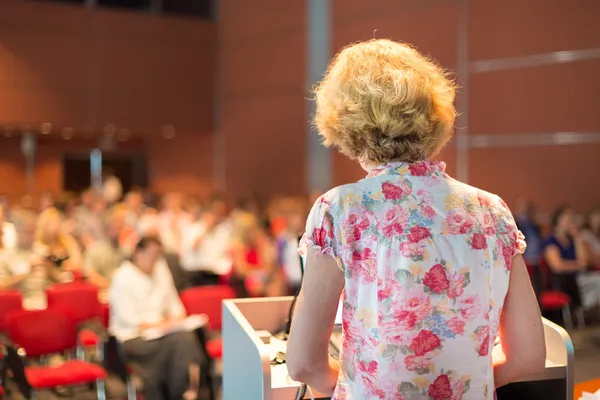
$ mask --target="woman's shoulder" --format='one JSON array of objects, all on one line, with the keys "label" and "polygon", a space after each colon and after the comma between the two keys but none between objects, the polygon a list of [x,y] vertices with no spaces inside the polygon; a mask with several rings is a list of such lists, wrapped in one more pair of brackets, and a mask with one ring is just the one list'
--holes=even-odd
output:
[{"label": "woman's shoulder", "polygon": [[545,248],[551,246],[556,246],[560,248],[562,248],[562,246],[561,244],[555,235],[551,234],[544,239],[543,243],[543,247]]}]

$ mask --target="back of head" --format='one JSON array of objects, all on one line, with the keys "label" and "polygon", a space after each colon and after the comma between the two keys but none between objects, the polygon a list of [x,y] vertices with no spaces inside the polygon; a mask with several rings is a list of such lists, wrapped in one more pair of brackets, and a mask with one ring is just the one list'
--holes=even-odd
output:
[{"label": "back of head", "polygon": [[315,123],[324,140],[325,145],[339,148],[342,153],[365,164],[380,165],[393,161],[416,161],[428,158],[439,152],[451,137],[455,118],[454,96],[456,88],[443,69],[408,45],[384,39],[379,39],[353,44],[343,49],[332,62],[324,78],[315,91],[317,108]]},{"label": "back of head", "polygon": [[560,223],[561,218],[563,215],[571,210],[570,206],[567,204],[563,204],[559,206],[553,211],[551,218],[551,226],[553,229],[557,228]]}]

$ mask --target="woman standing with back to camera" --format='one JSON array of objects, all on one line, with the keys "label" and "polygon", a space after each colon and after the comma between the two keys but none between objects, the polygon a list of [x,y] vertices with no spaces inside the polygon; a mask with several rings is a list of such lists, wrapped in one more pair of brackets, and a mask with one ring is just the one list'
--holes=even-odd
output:
[{"label": "woman standing with back to camera", "polygon": [[[455,87],[441,68],[407,45],[387,40],[373,40],[348,46],[336,56],[316,92],[316,124],[326,146],[333,146],[362,165],[369,175],[363,180],[333,189],[317,200],[310,214],[301,247],[307,258],[304,280],[295,311],[286,357],[291,377],[337,399],[494,399],[495,388],[542,369],[546,359],[540,311],[521,255],[526,245],[507,206],[499,197],[454,180],[444,172],[445,164],[431,160],[451,138],[455,116]],[[328,356],[328,344],[340,296],[343,291],[343,340],[339,363]],[[499,333],[505,357],[492,359],[492,348]]]}]

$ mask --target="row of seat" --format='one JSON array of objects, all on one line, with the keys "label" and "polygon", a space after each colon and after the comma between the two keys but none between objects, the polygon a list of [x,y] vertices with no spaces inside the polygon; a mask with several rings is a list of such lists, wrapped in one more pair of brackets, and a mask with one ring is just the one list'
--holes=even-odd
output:
[{"label": "row of seat", "polygon": [[[23,376],[20,389],[26,393],[47,388],[93,383],[97,385],[98,399],[105,399],[104,380],[114,364],[114,357],[102,366],[83,360],[83,348],[93,346],[97,347],[99,358],[103,359],[106,345],[117,341],[107,333],[109,314],[109,307],[98,302],[98,291],[96,287],[86,282],[75,282],[67,284],[55,285],[47,290],[48,307],[44,310],[23,310],[21,294],[17,291],[0,291],[0,331],[5,333],[9,342],[16,346],[4,346],[6,356],[3,361],[10,364],[11,371],[19,370],[22,356],[38,357],[77,349],[77,359],[68,361],[57,367],[48,367],[44,366],[28,367],[22,366]],[[182,302],[188,314],[206,314],[210,320],[207,329],[216,331],[221,329],[221,306],[222,300],[235,297],[235,292],[229,286],[217,285],[186,289],[180,294]],[[220,339],[211,339],[203,329],[198,337],[209,361],[208,368],[204,369],[212,398],[214,398],[213,377],[213,360],[222,357],[222,347]],[[126,360],[120,359],[121,363],[126,364]],[[17,347],[22,350],[18,354]]]}]

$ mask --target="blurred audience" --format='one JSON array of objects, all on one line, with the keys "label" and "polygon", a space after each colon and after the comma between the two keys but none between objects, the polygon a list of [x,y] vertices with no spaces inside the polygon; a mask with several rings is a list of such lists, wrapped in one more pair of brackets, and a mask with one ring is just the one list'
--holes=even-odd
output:
[{"label": "blurred audience", "polygon": [[108,168],[103,171],[103,176],[102,197],[106,204],[112,205],[120,201],[123,195],[123,189],[122,184],[119,178],[117,177],[112,169]]},{"label": "blurred audience", "polygon": [[15,219],[16,235],[15,248],[3,248],[0,252],[0,289],[18,289],[22,294],[24,307],[30,309],[42,309],[46,307],[46,298],[45,291],[49,284],[62,281],[61,270],[46,258],[32,251],[36,226],[36,218],[31,214],[21,214]]},{"label": "blurred audience", "polygon": [[[303,234],[309,198],[275,196],[264,209],[254,196],[243,197],[232,211],[225,197],[213,195],[207,198],[186,197],[178,193],[167,193],[156,201],[163,206],[158,211],[147,192],[136,188],[120,197],[114,204],[108,204],[102,193],[89,189],[78,195],[71,193],[43,193],[37,199],[25,195],[17,205],[0,207],[1,244],[0,253],[0,288],[15,288],[22,291],[28,308],[45,307],[44,291],[48,284],[64,282],[74,279],[86,279],[99,287],[100,301],[108,302],[108,290],[119,266],[132,257],[139,237],[157,236],[162,244],[161,266],[167,266],[176,289],[181,290],[191,286],[229,284],[235,288],[238,296],[248,297],[293,294],[299,289],[302,277],[301,260],[297,252],[299,236]],[[600,306],[600,208],[592,209],[580,227],[574,211],[568,207],[559,207],[548,227],[541,223],[531,202],[521,198],[515,205],[515,219],[521,231],[525,234],[528,246],[524,255],[537,293],[550,286],[562,290],[570,296],[574,306],[592,309]],[[551,273],[543,280],[545,269]]]}]

